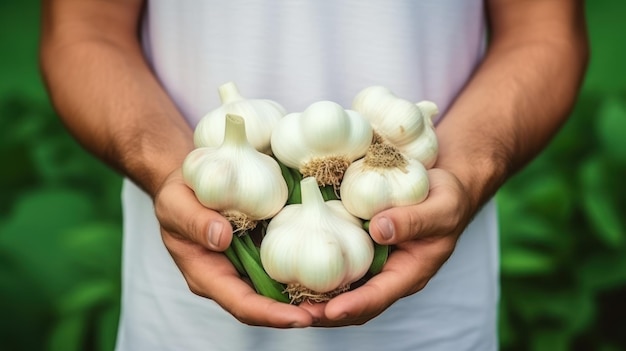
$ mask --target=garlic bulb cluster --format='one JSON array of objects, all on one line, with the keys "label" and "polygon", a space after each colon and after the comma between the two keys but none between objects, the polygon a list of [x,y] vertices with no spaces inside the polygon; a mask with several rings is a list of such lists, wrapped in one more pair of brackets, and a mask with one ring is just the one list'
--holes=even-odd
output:
[{"label": "garlic bulb cluster", "polygon": [[246,137],[246,124],[243,117],[229,114],[224,118],[223,141],[219,146],[200,147],[190,152],[184,161],[182,169],[184,178],[188,186],[193,189],[198,200],[205,206],[221,213],[239,229],[245,230],[254,227],[256,221],[272,217],[281,210],[286,202],[288,191],[287,186],[277,162],[271,157],[256,150],[248,141]]},{"label": "garlic bulb cluster", "polygon": [[207,113],[200,121],[197,125],[194,131],[194,142],[196,147],[209,146],[216,146],[220,145],[224,137],[223,133],[225,125],[224,118],[225,114],[232,114],[241,116],[245,119],[247,136],[250,143],[256,150],[271,155],[270,138],[272,131],[277,123],[287,112],[281,105],[274,101],[266,99],[246,99],[241,96],[237,87],[233,82],[228,82],[219,87],[218,90],[222,105]]},{"label": "garlic bulb cluster", "polygon": [[374,250],[373,243],[367,232],[362,227],[361,221],[348,213],[339,200],[324,201],[315,178],[308,177],[301,180],[302,204],[287,205],[270,221],[260,249],[261,261],[265,270],[271,278],[286,285],[292,302],[311,301],[324,301],[348,289],[349,285],[364,276],[373,260]]},{"label": "garlic bulb cluster", "polygon": [[300,113],[291,113],[282,118],[277,124],[271,136],[271,148],[277,159],[287,166],[298,170],[306,177],[315,177],[321,185],[331,185],[338,187],[345,171],[350,163],[364,155],[373,138],[373,131],[369,122],[358,113],[351,110],[346,110],[338,104],[330,101],[321,101],[312,104]]},{"label": "garlic bulb cluster", "polygon": [[429,183],[427,170],[419,161],[405,157],[394,147],[388,144],[374,143],[370,147],[365,157],[352,163],[346,171],[340,188],[341,200],[348,211],[357,217],[368,220],[378,213],[389,208],[416,204],[421,202],[427,197],[429,190]]},{"label": "garlic bulb cluster", "polygon": [[388,88],[380,86],[372,86],[361,91],[354,97],[352,108],[360,113],[369,120],[376,133],[385,141],[395,146],[406,156],[420,161],[426,168],[430,168],[435,164],[438,152],[438,144],[432,119],[439,112],[437,106],[433,102],[425,101],[414,103],[396,96]]},{"label": "garlic bulb cluster", "polygon": [[[248,277],[258,293],[281,302],[325,301],[349,289],[351,284],[364,277],[366,273],[377,274],[382,268],[389,252],[388,247],[374,243],[362,222],[389,208],[416,204],[428,197],[429,185],[427,169],[433,166],[436,160],[438,148],[432,117],[438,113],[437,105],[428,101],[414,103],[397,97],[387,88],[375,86],[364,89],[354,99],[352,109],[346,109],[333,101],[316,101],[301,112],[287,114],[282,106],[271,100],[243,99],[233,82],[218,87],[222,105],[204,116],[194,131],[195,148],[183,162],[183,177],[203,205],[219,212],[228,219],[238,232],[225,254],[241,274]],[[266,221],[267,226],[256,226],[256,221]]]}]

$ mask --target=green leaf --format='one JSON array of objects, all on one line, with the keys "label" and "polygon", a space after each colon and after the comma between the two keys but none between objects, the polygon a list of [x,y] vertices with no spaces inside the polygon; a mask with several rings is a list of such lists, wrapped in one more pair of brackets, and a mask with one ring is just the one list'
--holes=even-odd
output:
[{"label": "green leaf", "polygon": [[561,223],[568,222],[573,211],[575,198],[564,175],[545,170],[542,177],[534,177],[531,185],[526,188],[524,192],[518,194],[523,202],[530,212],[535,213],[551,221],[556,221]]},{"label": "green leaf", "polygon": [[8,221],[0,230],[0,252],[4,251],[15,257],[21,270],[27,272],[30,277],[43,284],[41,288],[47,293],[54,295],[60,294],[73,278],[65,264],[64,256],[58,254],[62,253],[60,236],[62,232],[93,218],[94,212],[92,201],[78,193],[68,190],[44,190],[26,195],[16,204]]},{"label": "green leaf", "polygon": [[600,157],[594,157],[586,162],[580,171],[582,203],[584,211],[586,217],[593,226],[593,230],[597,237],[609,247],[614,248],[623,247],[626,242],[626,225],[624,222],[624,213],[617,205],[611,181],[611,173],[604,159]]},{"label": "green leaf", "polygon": [[604,291],[621,287],[626,284],[626,256],[623,251],[613,251],[611,252],[597,251],[593,255],[582,262],[576,272],[580,279],[582,284],[586,289],[594,291],[599,290]]},{"label": "green leaf", "polygon": [[[528,270],[527,274],[545,274],[553,271],[558,268],[560,262],[571,254],[573,247],[569,230],[550,218],[524,210],[511,213],[500,217],[503,264],[503,272],[515,272],[520,275],[524,270]],[[537,271],[541,267],[541,271]]]},{"label": "green leaf", "polygon": [[578,160],[588,152],[593,151],[597,146],[597,140],[594,133],[589,133],[593,129],[597,114],[604,99],[604,96],[587,93],[579,96],[569,118],[546,149],[542,153],[540,159],[545,159],[549,162],[541,167],[540,171],[544,171],[550,167],[561,171],[567,168],[576,167]]},{"label": "green leaf", "polygon": [[555,263],[555,258],[551,255],[547,254],[530,249],[518,248],[509,248],[502,254],[501,263],[501,270],[503,275],[511,276],[546,275],[553,273],[557,267]]},{"label": "green leaf", "polygon": [[82,194],[70,189],[34,189],[29,193],[25,194],[14,206],[10,215],[10,219],[6,226],[0,229],[0,245],[7,244],[17,244],[17,241],[24,241],[24,244],[37,244],[40,240],[54,242],[54,238],[50,238],[50,234],[67,229],[91,219],[95,217],[95,210],[91,200]]},{"label": "green leaf", "polygon": [[607,155],[612,159],[626,165],[626,104],[624,101],[614,97],[608,97],[603,103],[598,113],[597,130],[603,151]]},{"label": "green leaf", "polygon": [[[84,224],[75,226],[61,233],[60,237],[61,245],[60,250],[71,253],[67,258],[77,278],[81,277],[88,278],[100,277],[115,281],[120,280],[121,262],[119,259],[122,247],[122,227],[115,223],[100,221],[91,221]],[[107,265],[102,263],[107,261]]]},{"label": "green leaf", "polygon": [[66,316],[88,310],[92,310],[99,306],[115,303],[119,292],[117,286],[113,282],[105,280],[83,280],[80,284],[70,291],[59,300],[57,304],[57,310],[62,316]]},{"label": "green leaf", "polygon": [[[78,350],[95,350],[97,341],[90,337],[97,336],[101,343],[112,345],[114,338],[111,328],[117,325],[117,320],[111,320],[111,315],[119,316],[119,292],[116,285],[107,280],[89,281],[85,280],[82,284],[78,286],[61,299],[57,305],[57,322],[50,334],[48,341],[48,350],[53,351]],[[106,317],[107,327],[96,322]]]},{"label": "green leaf", "polygon": [[[95,329],[98,325],[94,322],[109,314],[118,314],[118,298],[119,292],[116,285],[107,280],[91,281],[83,282],[61,299],[57,305],[58,321],[51,333],[48,342],[48,350],[55,351],[75,350],[79,351],[87,349],[93,350],[95,341],[87,337],[108,329]],[[112,337],[109,330],[109,335],[99,335],[101,339],[107,339]],[[116,325],[117,321],[112,321],[109,316],[107,322]],[[103,342],[111,344],[111,339]],[[108,311],[107,315],[103,311]]]},{"label": "green leaf", "polygon": [[43,335],[47,334],[48,323],[51,317],[51,309],[50,302],[46,299],[46,295],[41,289],[41,283],[35,280],[19,266],[19,257],[10,256],[8,252],[0,252],[0,311],[2,311],[2,318],[0,318],[0,347],[5,350],[42,350],[44,345]]},{"label": "green leaf", "polygon": [[98,221],[93,201],[81,193],[66,189],[50,189],[32,193],[25,196],[16,204],[10,218],[0,229],[0,253],[14,258],[15,268],[40,285],[39,290],[52,300],[64,295],[68,289],[81,279],[99,277],[118,282],[120,267],[119,259],[121,247],[121,229],[114,224]]},{"label": "green leaf", "polygon": [[120,314],[119,305],[112,306],[103,311],[98,320],[95,328],[98,332],[96,340],[95,339],[97,350],[106,351],[114,350],[117,333],[118,323]]},{"label": "green leaf", "polygon": [[565,331],[561,330],[547,330],[537,330],[532,336],[531,349],[534,350],[565,351],[570,351],[573,338],[571,334]]},{"label": "green leaf", "polygon": [[544,278],[543,281],[551,280],[553,285],[541,284],[542,280],[528,281],[524,284],[518,284],[515,290],[511,289],[504,290],[509,300],[509,305],[513,306],[521,318],[529,325],[533,325],[537,331],[549,329],[556,332],[566,333],[570,338],[591,325],[596,312],[595,299],[593,294],[575,282],[556,282],[551,278]]},{"label": "green leaf", "polygon": [[515,328],[511,318],[513,314],[509,307],[508,296],[506,295],[502,295],[500,301],[498,311],[498,334],[501,348],[505,348],[513,345],[517,342],[519,331]]},{"label": "green leaf", "polygon": [[84,350],[85,339],[88,334],[88,326],[89,328],[87,312],[86,311],[82,313],[76,313],[61,320],[52,330],[49,338],[47,350],[52,351],[80,351]]}]

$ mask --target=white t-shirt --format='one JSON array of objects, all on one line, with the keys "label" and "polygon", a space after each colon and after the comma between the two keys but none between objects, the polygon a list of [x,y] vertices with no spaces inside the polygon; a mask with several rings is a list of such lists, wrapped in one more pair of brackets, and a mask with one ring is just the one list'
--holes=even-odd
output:
[{"label": "white t-shirt", "polygon": [[[216,87],[233,80],[244,97],[275,99],[290,112],[301,111],[316,100],[332,100],[348,108],[357,92],[370,85],[385,85],[397,95],[412,100],[432,100],[440,107],[442,116],[482,58],[485,36],[484,10],[481,0],[390,1],[386,0],[219,1],[211,0],[148,0],[143,29],[144,49],[153,69],[192,127],[204,114],[220,105]],[[198,350],[430,350],[497,350],[498,244],[495,206],[489,202],[462,235],[452,256],[423,290],[397,302],[381,315],[362,326],[284,330],[248,326],[240,323],[211,300],[193,295],[162,243],[150,198],[129,181],[125,181],[123,191],[124,227],[122,312],[117,343],[117,351]]]}]

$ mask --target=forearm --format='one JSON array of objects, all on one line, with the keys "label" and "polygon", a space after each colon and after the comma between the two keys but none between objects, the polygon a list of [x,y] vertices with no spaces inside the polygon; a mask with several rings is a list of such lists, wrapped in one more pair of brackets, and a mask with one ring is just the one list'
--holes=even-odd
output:
[{"label": "forearm", "polygon": [[[526,14],[529,19],[508,18],[497,20],[493,23],[493,35],[490,47],[484,60],[469,83],[458,97],[437,130],[441,146],[437,167],[447,169],[457,176],[470,195],[473,207],[478,208],[495,193],[500,186],[516,171],[522,167],[544,147],[566,119],[579,89],[587,61],[587,47],[581,10],[570,3],[564,9],[561,1],[544,1],[545,8],[541,5]],[[518,15],[521,11],[509,10],[504,17]],[[534,13],[540,10],[561,10],[561,12]],[[558,19],[558,15],[569,19]]]},{"label": "forearm", "polygon": [[[101,12],[96,14],[90,8],[82,8],[71,1],[61,2],[56,8],[45,10],[41,49],[41,67],[53,104],[69,130],[84,147],[130,178],[152,195],[167,175],[181,164],[184,157],[192,147],[191,130],[151,72],[143,58],[136,35],[136,26],[139,7],[113,4],[96,9]],[[112,13],[126,11],[126,17],[121,19]],[[102,20],[102,26],[90,22]],[[82,16],[70,16],[79,11]],[[111,24],[108,19],[120,22]]]}]

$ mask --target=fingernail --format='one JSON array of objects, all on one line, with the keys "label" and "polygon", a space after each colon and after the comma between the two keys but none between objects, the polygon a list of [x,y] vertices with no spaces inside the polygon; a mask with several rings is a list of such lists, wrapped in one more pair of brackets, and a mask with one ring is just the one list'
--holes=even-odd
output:
[{"label": "fingernail", "polygon": [[208,239],[209,245],[210,245],[216,248],[220,246],[219,245],[223,230],[223,224],[220,222],[212,222],[209,228],[208,235]]},{"label": "fingernail", "polygon": [[293,322],[288,325],[292,328],[302,328],[306,327],[306,325],[300,322]]},{"label": "fingernail", "polygon": [[380,232],[383,239],[385,240],[389,240],[393,237],[394,233],[394,229],[393,224],[389,219],[385,217],[380,217],[376,222],[376,224]]},{"label": "fingernail", "polygon": [[344,313],[341,314],[337,317],[332,320],[339,321],[347,319],[348,315],[348,314],[344,312]]}]

